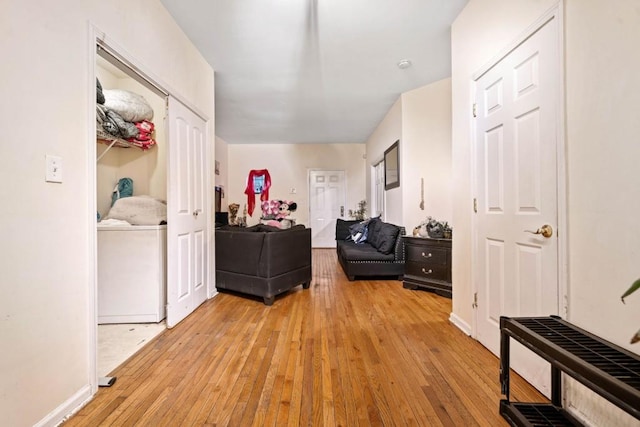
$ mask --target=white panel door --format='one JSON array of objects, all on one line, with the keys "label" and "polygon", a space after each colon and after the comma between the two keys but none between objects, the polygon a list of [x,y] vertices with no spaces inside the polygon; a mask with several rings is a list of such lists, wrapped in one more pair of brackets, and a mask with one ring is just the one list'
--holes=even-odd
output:
[{"label": "white panel door", "polygon": [[206,122],[174,98],[169,97],[169,144],[167,238],[168,247],[167,284],[167,327],[173,327],[206,300],[208,283],[208,207],[210,203],[207,188],[207,180],[209,168],[209,152]]},{"label": "white panel door", "polygon": [[335,237],[336,218],[344,218],[345,210],[345,176],[344,171],[309,171],[310,224],[312,231],[312,247],[327,248],[336,246]]},{"label": "white panel door", "polygon": [[[499,316],[545,316],[559,313],[557,217],[557,145],[559,84],[560,72],[556,23],[555,17],[528,38],[476,81],[476,181],[477,185],[476,243],[474,262],[477,293],[476,328],[477,339],[494,353],[499,354]],[[549,388],[548,364],[514,342],[512,346],[511,366],[536,387],[548,394]],[[525,231],[536,231],[547,224],[553,232],[549,237]]]}]

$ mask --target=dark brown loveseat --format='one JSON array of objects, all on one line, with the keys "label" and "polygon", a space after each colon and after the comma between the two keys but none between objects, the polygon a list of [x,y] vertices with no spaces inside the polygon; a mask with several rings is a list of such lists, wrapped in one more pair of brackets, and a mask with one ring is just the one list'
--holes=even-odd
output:
[{"label": "dark brown loveseat", "polygon": [[383,222],[378,218],[374,218],[369,222],[367,241],[363,243],[355,243],[350,238],[349,227],[360,222],[356,220],[347,220],[337,219],[336,226],[336,247],[338,259],[345,273],[350,281],[355,280],[356,276],[394,276],[401,281],[404,274],[405,261],[404,256],[404,240],[401,238],[406,232],[404,227]]},{"label": "dark brown loveseat", "polygon": [[276,296],[300,284],[306,289],[310,286],[312,274],[311,265],[311,229],[300,225],[285,230],[260,224],[255,226],[244,228],[232,226],[223,226],[215,230],[216,288],[220,290],[229,290],[261,297],[266,305],[272,305]]}]

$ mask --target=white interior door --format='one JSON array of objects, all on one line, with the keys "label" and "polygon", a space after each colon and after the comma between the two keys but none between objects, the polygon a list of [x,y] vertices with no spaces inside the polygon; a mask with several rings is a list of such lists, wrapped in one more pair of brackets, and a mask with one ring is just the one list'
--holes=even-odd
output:
[{"label": "white interior door", "polygon": [[206,300],[208,283],[208,221],[210,199],[206,184],[209,168],[209,147],[206,122],[185,106],[170,96],[168,113],[169,135],[168,199],[167,228],[168,257],[167,264],[167,327],[173,327]]},{"label": "white interior door", "polygon": [[[558,198],[557,158],[560,85],[560,70],[556,21],[554,17],[476,80],[476,126],[475,141],[476,153],[477,213],[475,217],[476,243],[474,264],[477,295],[476,326],[477,339],[494,353],[499,354],[499,316],[545,316],[559,313],[558,244],[557,236]],[[511,352],[511,366],[537,388],[548,394],[549,388],[548,364],[514,342]],[[525,230],[535,231],[547,224],[552,231],[552,235],[532,234]]]},{"label": "white interior door", "polygon": [[309,171],[309,180],[310,222],[312,233],[312,247],[336,247],[335,234],[336,219],[345,217],[345,176],[344,171]]}]

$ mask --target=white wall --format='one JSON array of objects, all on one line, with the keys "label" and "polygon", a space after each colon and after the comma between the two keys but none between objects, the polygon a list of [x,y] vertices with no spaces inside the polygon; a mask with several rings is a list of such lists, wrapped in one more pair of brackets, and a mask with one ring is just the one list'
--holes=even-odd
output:
[{"label": "white wall", "polygon": [[[629,337],[640,327],[640,294],[632,296],[624,306],[619,297],[634,279],[640,277],[637,260],[640,249],[640,226],[637,213],[640,208],[640,188],[634,175],[640,153],[640,117],[636,111],[640,101],[640,59],[637,54],[637,42],[640,38],[640,11],[637,0],[618,0],[607,2],[596,0],[564,0],[565,42],[566,134],[568,217],[568,319],[604,338],[638,353],[640,347],[628,344]],[[452,49],[454,220],[456,227],[453,244],[453,311],[463,320],[471,323],[471,178],[470,174],[471,148],[470,132],[471,76],[556,2],[552,0],[471,0],[452,26]],[[637,421],[594,396],[593,392],[569,384],[567,404],[593,425],[638,425]]]},{"label": "white wall", "polygon": [[[244,194],[250,169],[268,169],[271,179],[271,185],[268,198],[295,201],[298,207],[293,214],[298,224],[309,225],[308,171],[313,169],[336,170],[344,170],[346,182],[346,202],[345,211],[357,208],[357,202],[365,198],[365,144],[340,144],[228,144],[229,164],[229,190],[227,194],[227,203],[240,203],[240,215],[248,197]],[[252,217],[247,217],[248,225],[256,224],[261,216],[259,195],[255,195],[256,207]],[[296,188],[296,194],[291,194],[291,188]]]},{"label": "white wall", "polygon": [[[629,339],[640,327],[640,293],[632,295],[624,306],[620,301],[620,296],[632,282],[640,276],[638,257],[640,253],[640,189],[636,172],[640,155],[640,57],[637,52],[640,39],[640,3],[636,0],[617,0],[605,2],[594,0],[567,0],[566,5],[566,124],[568,167],[569,278],[569,319],[582,327],[635,352],[640,353],[639,344],[629,345]],[[598,410],[587,410],[587,417],[597,425],[639,425],[629,417],[610,418],[608,414],[620,411],[604,409],[610,405],[598,405]],[[582,392],[571,393],[571,403],[581,410],[595,401]]]},{"label": "white wall", "polygon": [[[410,235],[414,227],[429,216],[452,223],[451,164],[451,79],[447,78],[402,94],[402,138],[403,149],[401,153],[402,158],[401,179],[403,223]],[[424,210],[420,209],[421,178],[424,178]]]},{"label": "white wall", "polygon": [[[1,280],[0,286],[0,368],[3,378],[0,388],[0,412],[4,425],[29,426],[38,423],[54,424],[91,393],[93,377],[89,355],[89,335],[95,324],[88,316],[93,275],[93,249],[90,245],[96,208],[88,205],[95,191],[89,174],[95,142],[90,133],[94,122],[95,82],[91,77],[94,58],[90,56],[89,22],[92,22],[160,78],[210,117],[214,116],[214,77],[211,69],[157,0],[90,2],[79,0],[48,2],[32,0],[7,0],[2,3],[0,49],[4,64],[1,82],[0,115],[11,128],[0,147],[0,170],[7,184],[0,189]],[[45,153],[61,156],[63,160],[63,184],[44,183]]]},{"label": "white wall", "polygon": [[[371,187],[371,179],[370,166],[375,165],[383,159],[384,151],[392,145],[395,141],[400,140],[399,146],[400,154],[400,170],[402,175],[404,169],[403,158],[404,143],[402,135],[402,102],[400,97],[393,105],[387,113],[384,118],[368,139],[366,143],[367,170],[366,183],[366,199],[370,203]],[[383,217],[384,221],[399,225],[403,225],[402,204],[402,190],[403,180],[401,174],[400,179],[400,186],[385,192],[385,211]]]},{"label": "white wall", "polygon": [[215,186],[220,186],[224,189],[222,201],[221,211],[224,212],[228,211],[228,197],[227,193],[229,188],[228,185],[228,143],[224,140],[216,136],[215,139],[215,160],[219,162],[219,175],[215,175]]},{"label": "white wall", "polygon": [[[405,226],[408,234],[428,216],[452,222],[451,167],[451,79],[447,78],[402,94],[390,109],[367,141],[367,195],[371,195],[371,167],[383,159],[384,151],[397,140],[400,140],[400,187],[385,191],[385,220],[392,223]],[[424,178],[425,210],[420,210],[421,178]]]}]

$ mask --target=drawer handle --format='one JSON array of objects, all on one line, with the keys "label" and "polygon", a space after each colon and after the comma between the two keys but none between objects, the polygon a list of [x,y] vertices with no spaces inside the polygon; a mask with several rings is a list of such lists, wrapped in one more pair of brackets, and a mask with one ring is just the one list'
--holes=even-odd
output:
[{"label": "drawer handle", "polygon": [[425,274],[432,274],[433,271],[431,270],[433,269],[425,270],[425,268],[422,268],[422,272]]},{"label": "drawer handle", "polygon": [[422,257],[426,258],[430,258],[432,257],[432,253],[424,254],[426,253],[422,252]]}]

